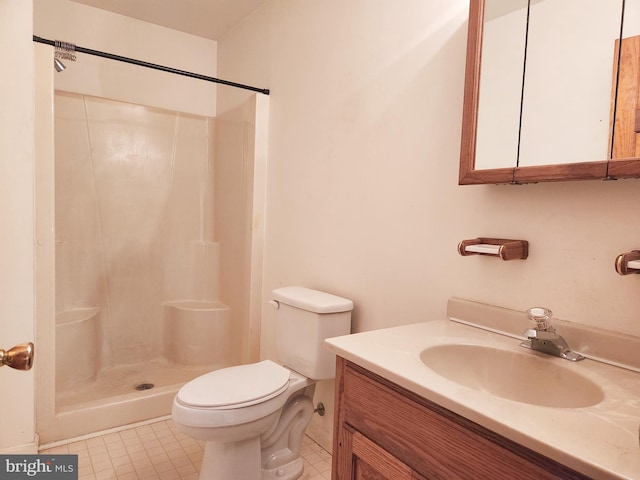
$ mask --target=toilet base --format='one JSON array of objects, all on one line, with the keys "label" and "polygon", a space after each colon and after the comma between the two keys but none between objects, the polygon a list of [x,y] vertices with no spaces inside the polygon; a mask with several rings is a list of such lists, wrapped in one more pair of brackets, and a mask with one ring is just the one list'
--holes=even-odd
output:
[{"label": "toilet base", "polygon": [[296,480],[302,476],[304,468],[302,459],[298,458],[284,465],[271,469],[262,469],[260,463],[260,439],[253,439],[242,442],[230,443],[206,442],[202,464],[198,480],[216,480],[220,479],[249,480]]},{"label": "toilet base", "polygon": [[[202,464],[199,477],[200,480],[295,480],[303,475],[303,462],[299,455],[306,428],[313,414],[313,392],[316,385],[310,385],[299,395],[289,399],[282,411],[277,413],[277,421],[273,421],[273,426],[261,436],[257,435],[247,439],[236,437],[237,441],[220,441],[222,436],[214,440],[206,441]],[[198,432],[189,430],[191,436],[198,439]]]},{"label": "toilet base", "polygon": [[303,460],[299,458],[287,464],[270,470],[266,469],[262,469],[262,480],[294,480],[300,478],[303,473]]},{"label": "toilet base", "polygon": [[221,480],[225,479],[244,480],[262,480],[260,460],[261,458],[260,439],[256,437],[247,440],[235,442],[225,443],[211,441],[205,443],[205,448],[199,478],[201,480]]},{"label": "toilet base", "polygon": [[261,443],[262,469],[262,480],[297,480],[303,473],[303,462],[300,457],[300,453],[306,428],[311,420],[314,411],[312,399],[315,385],[311,385],[302,395],[292,397],[284,407],[280,418],[274,429],[262,438]]}]

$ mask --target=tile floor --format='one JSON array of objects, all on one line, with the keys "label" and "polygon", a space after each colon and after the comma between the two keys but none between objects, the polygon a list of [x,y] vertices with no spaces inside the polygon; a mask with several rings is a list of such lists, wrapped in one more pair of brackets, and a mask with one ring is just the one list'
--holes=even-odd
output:
[{"label": "tile floor", "polygon": [[[203,451],[203,443],[190,438],[178,431],[171,419],[167,418],[159,421],[119,431],[81,440],[72,441],[63,445],[45,447],[40,453],[47,454],[78,454],[79,472],[79,480],[197,480]],[[304,461],[304,473],[301,478],[305,480],[331,480],[331,455],[307,436],[306,436],[301,453]]]}]

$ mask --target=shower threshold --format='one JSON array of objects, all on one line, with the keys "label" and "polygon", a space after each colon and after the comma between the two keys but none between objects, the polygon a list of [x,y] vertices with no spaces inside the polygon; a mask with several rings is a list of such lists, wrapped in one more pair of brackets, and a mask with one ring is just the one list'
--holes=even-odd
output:
[{"label": "shower threshold", "polygon": [[[38,425],[38,434],[42,443],[50,443],[127,425],[170,414],[173,399],[181,386],[193,378],[219,367],[186,368],[177,366],[162,359],[157,359],[138,364],[126,365],[102,369],[94,381],[57,393],[56,397],[55,412],[52,417],[41,416]],[[134,387],[143,383],[154,383],[154,388],[139,391]]]},{"label": "shower threshold", "polygon": [[[214,369],[216,367],[184,367],[169,363],[161,359],[140,363],[104,368],[99,372],[94,381],[65,390],[56,393],[56,410],[60,412],[80,407],[99,404],[106,401],[113,401],[113,397],[138,397],[154,391],[160,390],[164,387],[179,386],[198,376]],[[145,389],[139,386],[145,384]]]}]

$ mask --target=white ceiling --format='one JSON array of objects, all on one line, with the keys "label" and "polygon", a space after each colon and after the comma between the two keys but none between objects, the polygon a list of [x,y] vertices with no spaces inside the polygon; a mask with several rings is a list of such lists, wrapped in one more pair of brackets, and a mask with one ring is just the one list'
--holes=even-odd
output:
[{"label": "white ceiling", "polygon": [[260,6],[266,0],[72,0],[72,1],[105,10],[169,28],[214,40],[218,40],[224,33]]}]

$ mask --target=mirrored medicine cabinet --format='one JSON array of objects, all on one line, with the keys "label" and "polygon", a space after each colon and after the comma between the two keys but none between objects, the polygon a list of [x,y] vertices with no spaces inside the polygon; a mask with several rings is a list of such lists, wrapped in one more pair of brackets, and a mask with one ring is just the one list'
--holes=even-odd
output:
[{"label": "mirrored medicine cabinet", "polygon": [[459,184],[515,183],[640,177],[640,0],[470,0]]}]

